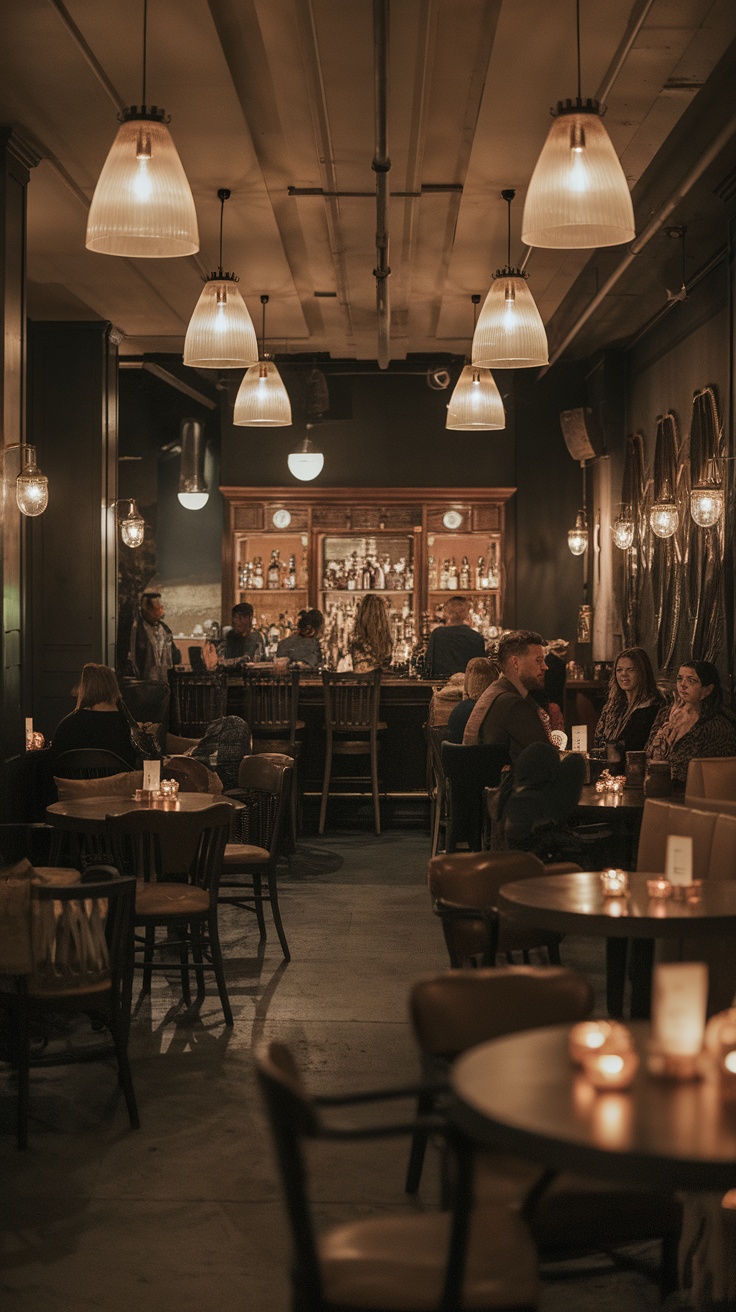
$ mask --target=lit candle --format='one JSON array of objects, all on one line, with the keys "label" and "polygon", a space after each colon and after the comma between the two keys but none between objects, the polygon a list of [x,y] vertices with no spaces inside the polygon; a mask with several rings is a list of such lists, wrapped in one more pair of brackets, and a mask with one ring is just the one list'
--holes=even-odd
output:
[{"label": "lit candle", "polygon": [[628,873],[624,870],[611,868],[600,872],[599,879],[602,892],[604,897],[620,897],[627,894],[628,890]]},{"label": "lit candle", "polygon": [[736,1099],[736,1009],[732,1008],[715,1015],[707,1022],[704,1045],[713,1060],[720,1079],[721,1094],[730,1101]]},{"label": "lit candle", "polygon": [[652,1014],[652,1035],[649,1068],[653,1073],[667,1075],[677,1078],[694,1078],[698,1073],[698,1058],[703,1046],[708,987],[708,968],[703,962],[657,964],[654,971],[654,984]]},{"label": "lit candle", "polygon": [[670,897],[672,893],[672,885],[669,880],[662,876],[652,879],[647,880],[647,888],[648,896],[653,899],[666,899]]},{"label": "lit candle", "polygon": [[609,1090],[621,1090],[629,1088],[633,1081],[639,1066],[639,1057],[633,1049],[621,1052],[590,1052],[585,1055],[582,1062],[584,1073],[594,1088],[600,1091]]},{"label": "lit candle", "polygon": [[568,1039],[568,1047],[570,1058],[574,1064],[581,1065],[585,1056],[593,1052],[620,1052],[628,1050],[631,1046],[631,1037],[627,1028],[616,1021],[593,1020],[578,1023],[570,1029]]}]

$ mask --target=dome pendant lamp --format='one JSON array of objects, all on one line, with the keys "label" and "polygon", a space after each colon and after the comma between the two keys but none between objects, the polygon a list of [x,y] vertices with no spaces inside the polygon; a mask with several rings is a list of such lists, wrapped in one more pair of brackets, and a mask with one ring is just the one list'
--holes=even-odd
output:
[{"label": "dome pendant lamp", "polygon": [[603,109],[596,100],[581,98],[580,49],[580,0],[576,0],[578,86],[576,100],[558,101],[554,121],[535,167],[527,193],[522,222],[522,241],[532,247],[563,249],[592,249],[631,242],[635,236],[634,213],[627,180],[602,120]]},{"label": "dome pendant lamp", "polygon": [[528,275],[519,268],[512,267],[510,250],[511,236],[510,213],[515,191],[507,188],[500,194],[507,205],[507,265],[496,272],[475,329],[471,357],[473,365],[488,368],[528,368],[545,366],[548,362],[548,344],[543,322],[526,280]]},{"label": "dome pendant lamp", "polygon": [[290,426],[292,422],[291,406],[288,395],[276,365],[265,354],[265,319],[268,296],[262,294],[262,349],[260,362],[250,366],[243,377],[235,402],[233,424],[240,426],[265,427]]},{"label": "dome pendant lamp", "polygon": [[[490,369],[466,363],[461,373],[449,402],[446,424],[447,430],[475,431],[501,430],[505,428],[505,414],[501,397]],[[474,309],[474,325],[480,296],[474,293],[471,298]]]},{"label": "dome pendant lamp", "polygon": [[255,330],[248,310],[237,286],[238,278],[236,273],[223,273],[222,261],[224,205],[232,193],[223,187],[217,193],[221,204],[218,270],[211,273],[205,284],[191,318],[185,338],[183,358],[184,365],[201,368],[220,369],[247,367],[258,362],[258,346]]},{"label": "dome pendant lamp", "polygon": [[193,198],[179,155],[166,125],[170,121],[162,108],[146,105],[147,0],[144,0],[143,31],[143,86],[141,107],[129,107],[120,114],[121,125],[98,179],[89,212],[85,247],[94,252],[126,257],[166,258],[190,255],[199,250],[198,226]]}]

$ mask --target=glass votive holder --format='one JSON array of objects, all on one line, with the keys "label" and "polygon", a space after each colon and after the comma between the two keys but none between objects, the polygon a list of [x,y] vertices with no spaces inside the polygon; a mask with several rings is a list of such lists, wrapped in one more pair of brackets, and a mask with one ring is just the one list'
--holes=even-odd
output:
[{"label": "glass votive holder", "polygon": [[647,892],[650,899],[659,900],[669,899],[672,894],[672,883],[662,876],[647,880]]},{"label": "glass votive holder", "polygon": [[626,1051],[632,1047],[630,1031],[617,1021],[591,1020],[578,1023],[571,1027],[568,1036],[568,1049],[571,1061],[577,1065],[582,1065],[584,1057],[593,1053]]},{"label": "glass votive holder", "polygon": [[151,803],[154,795],[151,789],[137,788],[134,792],[133,797],[136,802]]},{"label": "glass votive holder", "polygon": [[179,790],[179,781],[165,778],[160,781],[159,792],[159,796],[163,798],[168,798],[177,797]]},{"label": "glass votive holder", "polygon": [[639,1056],[633,1048],[618,1052],[592,1052],[585,1055],[582,1062],[584,1074],[595,1089],[599,1091],[629,1089],[639,1068]]},{"label": "glass votive holder", "polygon": [[30,746],[30,750],[42,750],[45,744],[44,734],[39,731],[35,731],[30,735],[31,741]]},{"label": "glass votive holder", "polygon": [[685,1082],[702,1079],[704,1071],[704,1056],[702,1052],[695,1054],[665,1052],[655,1046],[650,1046],[647,1055],[647,1070],[651,1075],[679,1082]]},{"label": "glass votive holder", "polygon": [[629,885],[628,874],[624,869],[610,868],[600,872],[599,877],[601,890],[604,897],[619,898],[627,894]]},{"label": "glass votive holder", "polygon": [[684,884],[672,884],[672,895],[673,899],[679,902],[697,902],[702,895],[703,880],[693,880]]}]

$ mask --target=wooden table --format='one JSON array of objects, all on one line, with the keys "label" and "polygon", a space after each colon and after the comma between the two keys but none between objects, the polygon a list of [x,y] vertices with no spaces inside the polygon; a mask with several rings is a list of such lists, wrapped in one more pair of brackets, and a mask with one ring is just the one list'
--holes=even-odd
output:
[{"label": "wooden table", "polygon": [[78,833],[103,834],[105,830],[105,822],[107,815],[118,816],[140,810],[165,810],[169,812],[192,813],[226,802],[236,807],[240,804],[220,795],[199,793],[179,793],[174,806],[158,807],[149,802],[138,802],[133,797],[121,794],[74,798],[54,803],[47,808],[46,813],[50,823],[56,828]]},{"label": "wooden table", "polygon": [[[692,932],[699,934],[727,934],[736,930],[736,881],[704,880],[700,900],[693,903],[649,899],[646,880],[660,876],[640,872],[629,876],[629,896],[621,899],[606,899],[602,896],[598,872],[583,872],[523,880],[501,886],[497,900],[498,908],[520,923],[551,932],[603,936],[607,939],[653,939],[661,937],[681,938]],[[650,975],[643,970],[632,981],[632,1015],[648,1014]],[[622,1011],[622,981],[609,968],[607,986],[609,1014],[620,1016]]]},{"label": "wooden table", "polygon": [[449,1113],[477,1143],[531,1157],[554,1168],[577,1171],[658,1188],[724,1191],[736,1185],[736,1105],[722,1101],[715,1072],[709,1072],[704,1080],[681,1084],[653,1078],[646,1072],[645,1055],[649,1026],[639,1023],[631,1027],[642,1064],[630,1091],[598,1094],[570,1062],[567,1050],[568,1025],[522,1032],[479,1045],[459,1058],[450,1072],[454,1096]]},{"label": "wooden table", "polygon": [[610,824],[613,833],[610,856],[611,864],[633,869],[636,865],[637,850],[645,799],[643,789],[624,789],[623,793],[597,793],[594,783],[583,787],[580,800],[571,817],[573,822]]}]

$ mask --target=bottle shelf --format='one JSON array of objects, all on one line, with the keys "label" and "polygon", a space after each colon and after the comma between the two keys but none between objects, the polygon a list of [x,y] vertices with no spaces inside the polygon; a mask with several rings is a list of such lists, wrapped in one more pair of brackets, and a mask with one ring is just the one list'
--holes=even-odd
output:
[{"label": "bottle shelf", "polygon": [[327,589],[323,588],[320,593],[325,596],[361,596],[370,595],[374,593],[387,596],[412,596],[414,589],[347,589]]},{"label": "bottle shelf", "polygon": [[290,596],[307,592],[307,587],[299,587],[290,589],[256,588],[252,587],[250,588],[239,588],[241,595],[253,595],[262,596],[266,595],[275,596],[281,595],[286,596]]},{"label": "bottle shelf", "polygon": [[485,597],[483,596],[497,594],[500,590],[500,585],[483,589],[460,588],[454,589],[429,589],[428,596],[439,596],[443,597],[455,595]]}]

